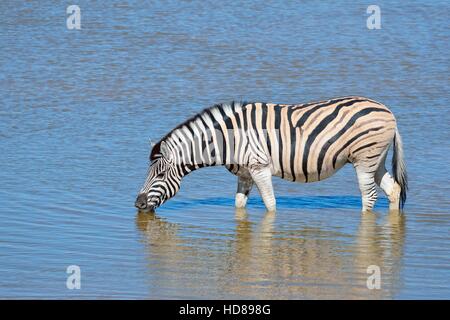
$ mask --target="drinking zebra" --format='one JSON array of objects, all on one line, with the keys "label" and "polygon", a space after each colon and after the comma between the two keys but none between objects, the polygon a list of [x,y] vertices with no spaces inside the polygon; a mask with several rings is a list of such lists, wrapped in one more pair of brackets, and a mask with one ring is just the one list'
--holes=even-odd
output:
[{"label": "drinking zebra", "polygon": [[[272,176],[277,176],[287,180],[307,183],[327,179],[347,163],[352,163],[356,171],[362,198],[362,211],[368,211],[372,209],[377,198],[376,184],[380,187],[388,197],[391,210],[402,209],[406,199],[407,179],[401,138],[397,128],[395,118],[389,109],[382,104],[367,98],[351,96],[324,101],[295,105],[264,103],[240,103],[220,104],[204,110],[175,128],[152,148],[150,159],[151,163],[145,183],[136,199],[135,206],[142,210],[153,210],[175,195],[180,188],[180,183],[183,176],[201,167],[222,165],[238,177],[237,191],[235,201],[236,207],[245,207],[252,186],[256,184],[268,211],[276,210],[276,201],[272,185]],[[392,168],[393,178],[387,171],[385,167],[386,155],[392,142],[393,146]]]}]

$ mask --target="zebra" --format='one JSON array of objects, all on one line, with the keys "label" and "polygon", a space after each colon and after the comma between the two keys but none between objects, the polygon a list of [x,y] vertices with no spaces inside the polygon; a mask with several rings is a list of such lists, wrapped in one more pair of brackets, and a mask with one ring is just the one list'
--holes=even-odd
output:
[{"label": "zebra", "polygon": [[[150,165],[146,180],[135,201],[135,206],[141,211],[152,211],[171,198],[178,192],[182,178],[191,172],[203,167],[221,165],[238,177],[237,190],[235,197],[235,208],[244,208],[253,185],[257,186],[267,211],[276,211],[276,201],[272,185],[272,176],[303,183],[321,181],[331,176],[346,164],[351,163],[355,168],[362,199],[362,212],[371,211],[377,199],[377,185],[387,194],[390,210],[402,210],[406,199],[407,176],[402,143],[394,115],[385,105],[365,97],[349,96],[320,101],[294,105],[256,102],[234,102],[215,105],[202,111],[175,128],[153,146],[150,155]],[[391,143],[393,145],[392,168],[393,176],[385,169],[385,161]]]}]

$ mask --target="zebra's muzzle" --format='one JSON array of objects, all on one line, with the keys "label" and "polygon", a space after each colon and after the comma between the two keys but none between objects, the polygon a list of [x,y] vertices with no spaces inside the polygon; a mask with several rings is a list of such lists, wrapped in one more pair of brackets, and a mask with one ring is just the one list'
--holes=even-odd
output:
[{"label": "zebra's muzzle", "polygon": [[143,193],[139,194],[135,202],[135,207],[141,210],[147,209],[147,194]]},{"label": "zebra's muzzle", "polygon": [[152,212],[155,210],[156,206],[150,201],[148,201],[148,197],[147,194],[143,193],[142,193],[140,194],[139,194],[135,202],[135,207],[139,209],[140,211],[145,212]]}]

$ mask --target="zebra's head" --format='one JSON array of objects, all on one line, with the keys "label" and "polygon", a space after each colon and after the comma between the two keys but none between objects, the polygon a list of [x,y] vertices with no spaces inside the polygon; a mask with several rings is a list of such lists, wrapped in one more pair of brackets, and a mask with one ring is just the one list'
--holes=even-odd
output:
[{"label": "zebra's head", "polygon": [[150,158],[151,163],[148,172],[146,180],[144,185],[140,191],[134,205],[139,209],[145,211],[152,211],[176,194],[180,188],[181,177],[175,164],[173,154],[170,149],[164,141],[162,141],[154,146],[151,153]]}]

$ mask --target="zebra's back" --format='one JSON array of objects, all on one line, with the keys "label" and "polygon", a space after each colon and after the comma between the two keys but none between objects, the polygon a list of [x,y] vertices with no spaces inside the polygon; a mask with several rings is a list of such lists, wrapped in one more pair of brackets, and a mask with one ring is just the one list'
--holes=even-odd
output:
[{"label": "zebra's back", "polygon": [[242,114],[247,120],[243,129],[254,129],[259,135],[262,146],[270,157],[273,175],[289,180],[303,182],[310,182],[322,180],[332,175],[347,162],[353,162],[363,155],[370,158],[371,153],[375,154],[392,141],[396,126],[395,118],[386,106],[367,98],[351,96],[329,100],[296,105],[275,104],[258,102],[254,103],[248,103],[242,106]]}]

